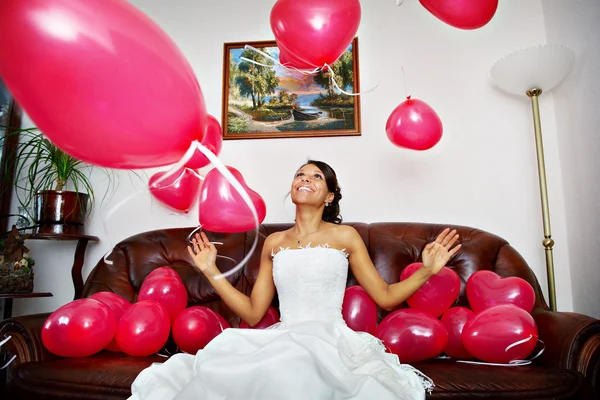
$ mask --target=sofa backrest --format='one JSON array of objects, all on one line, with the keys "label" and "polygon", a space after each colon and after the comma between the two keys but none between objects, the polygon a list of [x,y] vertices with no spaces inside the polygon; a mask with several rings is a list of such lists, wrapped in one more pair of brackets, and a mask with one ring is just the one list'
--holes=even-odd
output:
[{"label": "sofa backrest", "polygon": [[[82,297],[87,297],[99,291],[111,291],[133,302],[146,276],[156,268],[167,266],[174,268],[182,278],[188,291],[190,305],[202,305],[219,312],[236,327],[239,320],[220,299],[208,281],[194,266],[186,248],[189,235],[196,228],[182,228],[144,232],[124,240],[115,246],[108,258],[113,264],[101,260],[87,278]],[[458,231],[462,248],[447,265],[458,274],[461,280],[461,292],[455,305],[468,306],[465,290],[468,278],[475,272],[481,270],[491,270],[503,277],[517,276],[526,280],[533,286],[536,294],[536,305],[547,308],[538,282],[533,272],[519,253],[502,238],[480,230],[463,226],[448,226]],[[410,264],[421,260],[421,253],[425,245],[434,240],[447,225],[390,222],[386,223],[351,223],[362,237],[378,272],[389,283],[397,282],[403,269]],[[230,270],[237,262],[241,261],[250,250],[254,240],[254,231],[246,233],[230,234],[207,233],[210,240],[224,243],[217,246],[220,256],[216,262],[223,273]],[[290,228],[292,224],[262,224],[259,230],[258,245],[245,267],[226,278],[240,290],[249,294],[257,278],[261,249],[265,239],[271,233]],[[357,285],[355,278],[350,272],[347,286]],[[379,309],[379,317],[383,318],[388,312]],[[277,308],[277,298],[273,304]]]}]

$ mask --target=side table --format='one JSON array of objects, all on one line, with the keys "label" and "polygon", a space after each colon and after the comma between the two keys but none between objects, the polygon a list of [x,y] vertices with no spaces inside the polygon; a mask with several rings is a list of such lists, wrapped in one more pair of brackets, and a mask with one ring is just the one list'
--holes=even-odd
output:
[{"label": "side table", "polygon": [[27,240],[58,240],[62,241],[77,240],[77,244],[72,269],[72,278],[74,289],[74,300],[80,298],[82,293],[84,284],[82,276],[82,270],[84,262],[85,253],[87,246],[90,241],[95,242],[99,241],[99,238],[95,236],[74,234],[57,234],[53,233],[45,234],[38,233],[30,236]]},{"label": "side table", "polygon": [[48,297],[52,297],[54,294],[47,292],[42,292],[38,293],[32,292],[33,293],[28,293],[0,294],[0,300],[4,300],[4,306],[3,319],[7,319],[12,317],[13,299],[18,298],[31,298]]}]

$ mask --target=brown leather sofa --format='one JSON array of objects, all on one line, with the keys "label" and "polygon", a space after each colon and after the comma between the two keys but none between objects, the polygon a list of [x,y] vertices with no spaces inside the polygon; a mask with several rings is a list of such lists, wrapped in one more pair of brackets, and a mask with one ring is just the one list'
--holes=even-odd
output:
[{"label": "brown leather sofa", "polygon": [[[436,387],[427,399],[600,399],[600,321],[581,314],[549,311],[535,276],[519,253],[500,237],[470,227],[456,226],[461,237],[462,249],[448,264],[460,275],[463,289],[455,305],[467,305],[464,285],[471,274],[479,270],[492,270],[505,277],[517,276],[526,280],[534,287],[537,297],[533,315],[537,323],[541,340],[545,342],[545,352],[530,366],[502,367],[462,364],[450,359],[433,359],[413,364],[434,380]],[[18,357],[9,369],[8,399],[124,399],[129,396],[131,383],[138,373],[153,362],[165,361],[162,357],[135,358],[120,354],[104,352],[87,358],[67,359],[52,355],[43,347],[40,337],[40,329],[48,314],[39,314],[19,317],[4,321],[0,326],[0,337],[13,336],[6,349]],[[219,299],[210,285],[190,264],[185,241],[191,229],[173,229],[142,233],[127,239],[116,245],[110,257],[114,262],[113,266],[100,261],[88,278],[84,289],[83,298],[99,291],[112,291],[134,302],[144,278],[154,269],[166,265],[173,267],[182,276],[190,296],[190,304],[200,304],[214,309],[236,326],[239,320]],[[388,282],[396,282],[403,268],[418,259],[425,244],[434,239],[445,226],[415,223],[384,223],[362,224],[353,224],[362,236],[381,276]],[[220,253],[240,261],[252,245],[254,233],[242,234],[208,234],[211,239],[225,242],[219,249]],[[227,279],[248,294],[257,277],[259,254],[257,250],[246,266]],[[260,246],[267,234],[290,227],[280,224],[265,224],[260,227]],[[232,267],[230,261],[222,260],[220,267],[224,270]],[[357,284],[350,275],[348,285]],[[386,315],[385,311],[379,310],[380,319]]]}]

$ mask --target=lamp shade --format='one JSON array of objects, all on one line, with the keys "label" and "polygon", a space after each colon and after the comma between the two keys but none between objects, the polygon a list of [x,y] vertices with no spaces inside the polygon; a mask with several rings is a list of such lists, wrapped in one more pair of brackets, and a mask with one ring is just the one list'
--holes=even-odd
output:
[{"label": "lamp shade", "polygon": [[563,81],[570,71],[573,65],[575,57],[573,50],[564,46],[548,44],[523,49],[510,54],[497,61],[491,69],[490,74],[491,78],[497,86],[509,93],[521,95],[532,88],[538,88],[544,91],[549,91]]}]

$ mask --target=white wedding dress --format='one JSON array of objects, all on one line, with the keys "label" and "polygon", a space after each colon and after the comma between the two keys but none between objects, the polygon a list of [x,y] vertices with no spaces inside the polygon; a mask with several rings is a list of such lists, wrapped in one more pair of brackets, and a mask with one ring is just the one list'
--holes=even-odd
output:
[{"label": "white wedding dress", "polygon": [[381,400],[401,399],[410,400],[425,398],[425,391],[433,387],[431,380],[409,365],[401,364],[397,356],[386,352],[380,341],[367,333],[352,331],[344,322],[341,311],[348,270],[347,253],[327,246],[296,249],[282,249],[273,256],[273,276],[280,302],[281,322],[263,330],[228,328],[195,355],[177,354],[162,364],[156,363],[141,372],[133,383],[131,400],[226,400],[340,400],[344,399]]}]

